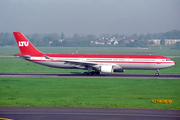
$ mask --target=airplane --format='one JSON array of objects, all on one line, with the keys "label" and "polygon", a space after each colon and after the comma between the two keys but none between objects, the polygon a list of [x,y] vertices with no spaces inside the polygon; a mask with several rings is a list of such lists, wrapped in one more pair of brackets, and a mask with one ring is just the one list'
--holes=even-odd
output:
[{"label": "airplane", "polygon": [[136,70],[155,70],[157,71],[155,75],[159,77],[159,70],[171,67],[175,65],[175,62],[170,59],[170,58],[162,56],[156,55],[111,55],[103,54],[99,55],[91,54],[49,54],[43,53],[36,49],[30,41],[20,32],[13,32],[15,38],[19,47],[21,54],[17,54],[14,56],[17,56],[26,60],[39,64],[51,67],[67,69],[79,69],[88,70],[88,71],[83,73],[83,75],[98,75],[101,73],[105,73],[107,74],[115,72],[125,72],[123,71],[127,69]]}]

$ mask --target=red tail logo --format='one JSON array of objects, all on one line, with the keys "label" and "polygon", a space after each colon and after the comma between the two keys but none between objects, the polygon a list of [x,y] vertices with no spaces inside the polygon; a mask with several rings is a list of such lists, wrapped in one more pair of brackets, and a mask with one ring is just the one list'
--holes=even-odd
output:
[{"label": "red tail logo", "polygon": [[29,42],[23,41],[19,41],[19,44],[17,45],[22,46],[26,46],[26,48],[29,44]]},{"label": "red tail logo", "polygon": [[17,42],[17,46],[18,45],[22,55],[39,56],[43,56],[41,55],[45,54],[36,49],[28,39],[20,32],[13,32],[14,35]]}]

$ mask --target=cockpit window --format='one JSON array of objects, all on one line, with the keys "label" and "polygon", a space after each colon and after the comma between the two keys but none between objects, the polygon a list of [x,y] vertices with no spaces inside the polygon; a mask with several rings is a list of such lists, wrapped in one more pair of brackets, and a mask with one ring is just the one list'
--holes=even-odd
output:
[{"label": "cockpit window", "polygon": [[171,59],[166,59],[166,61],[171,61]]}]

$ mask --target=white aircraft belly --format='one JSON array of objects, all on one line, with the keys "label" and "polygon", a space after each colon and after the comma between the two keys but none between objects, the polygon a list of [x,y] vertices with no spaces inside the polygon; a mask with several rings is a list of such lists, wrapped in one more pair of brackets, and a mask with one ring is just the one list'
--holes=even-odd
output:
[{"label": "white aircraft belly", "polygon": [[35,63],[47,66],[51,67],[62,68],[74,68],[74,65],[64,64],[64,62],[55,62],[41,61],[32,61]]},{"label": "white aircraft belly", "polygon": [[162,64],[152,63],[120,63],[122,64],[117,64],[119,65],[124,69],[144,69],[151,70],[162,69],[167,68],[173,66],[172,64],[166,64],[160,63]]},{"label": "white aircraft belly", "polygon": [[155,69],[154,66],[155,66],[154,63],[147,63],[149,64],[145,63],[120,63],[122,64],[118,64],[124,69]]},{"label": "white aircraft belly", "polygon": [[[167,68],[173,66],[172,64],[166,64],[160,63],[162,64],[156,63],[114,63],[115,65],[120,66],[121,69],[142,69],[153,70]],[[78,68],[76,67],[77,65],[72,64],[68,64],[65,62],[60,62],[44,61],[34,61],[32,62],[47,66],[51,67],[62,68]],[[110,63],[102,63],[105,64],[112,64]],[[99,65],[101,65],[100,63]]]}]

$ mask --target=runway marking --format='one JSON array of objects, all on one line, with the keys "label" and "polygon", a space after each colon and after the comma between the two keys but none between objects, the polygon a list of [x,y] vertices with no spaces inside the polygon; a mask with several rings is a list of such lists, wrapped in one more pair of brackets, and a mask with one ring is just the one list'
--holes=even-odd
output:
[{"label": "runway marking", "polygon": [[[62,115],[100,115],[109,116],[107,115],[114,116],[144,116],[148,117],[146,116],[153,117],[168,117],[172,118],[177,117],[175,118],[180,118],[180,116],[176,116],[164,115],[150,115],[136,114],[116,114],[102,113],[0,113],[1,114],[12,114],[19,115],[17,114],[21,115],[25,115],[25,114],[29,115],[33,114],[40,115],[45,115],[43,114],[50,115],[59,115],[57,114]],[[13,120],[11,119],[4,119],[7,120]]]},{"label": "runway marking", "polygon": [[15,120],[13,119],[5,118],[1,118],[0,116],[0,120]]}]

